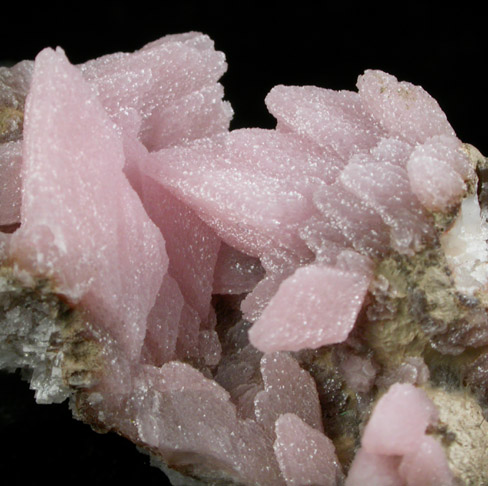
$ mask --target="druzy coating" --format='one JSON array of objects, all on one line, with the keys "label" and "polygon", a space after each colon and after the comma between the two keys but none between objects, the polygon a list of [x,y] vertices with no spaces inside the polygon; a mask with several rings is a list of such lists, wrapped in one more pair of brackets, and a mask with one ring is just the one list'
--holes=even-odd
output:
[{"label": "druzy coating", "polygon": [[103,430],[114,430],[150,452],[177,485],[185,480],[254,486],[343,485],[453,485],[467,477],[484,480],[462,465],[483,462],[484,438],[474,449],[454,449],[446,394],[457,392],[442,374],[445,369],[470,389],[465,402],[480,416],[486,391],[488,328],[485,288],[488,281],[485,212],[481,174],[486,168],[485,158],[459,141],[437,102],[425,90],[380,71],[368,70],[357,81],[358,92],[330,90],[311,86],[275,86],[265,100],[277,122],[276,129],[251,128],[229,131],[232,110],[218,81],[226,69],[225,57],[204,34],[190,33],[164,37],[133,53],[116,53],[74,67],[61,49],[45,49],[34,60],[0,72],[0,114],[5,118],[0,135],[0,318],[4,330],[0,344],[0,367],[34,369],[32,384],[39,402],[61,401],[68,396],[78,417]]}]

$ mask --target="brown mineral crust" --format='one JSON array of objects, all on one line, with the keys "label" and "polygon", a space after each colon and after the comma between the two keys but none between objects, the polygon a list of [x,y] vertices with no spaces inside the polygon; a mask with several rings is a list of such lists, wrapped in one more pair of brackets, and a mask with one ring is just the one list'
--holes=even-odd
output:
[{"label": "brown mineral crust", "polygon": [[[441,235],[451,227],[460,211],[458,205],[444,213],[433,214],[436,225],[436,242],[411,256],[393,252],[376,261],[375,276],[354,329],[344,345],[328,346],[312,352],[297,353],[300,364],[309,371],[316,381],[324,417],[325,432],[334,442],[338,456],[346,471],[358,447],[362,430],[375,403],[384,392],[392,378],[403,379],[397,370],[411,362],[425,363],[427,375],[418,377],[418,385],[446,387],[453,393],[469,395],[486,408],[488,397],[485,392],[488,381],[488,317],[486,309],[484,291],[478,292],[475,297],[469,297],[458,292],[439,240]],[[349,387],[339,369],[337,358],[340,348],[361,356],[379,366],[376,383],[368,393],[357,393]],[[447,422],[436,433],[443,434],[445,447],[454,436],[450,431],[451,425],[447,416]],[[467,146],[473,165],[477,166],[486,160],[475,149]],[[467,193],[473,192],[474,188],[469,187]],[[460,477],[466,477],[455,469]],[[465,446],[457,445],[459,451]],[[429,385],[427,368],[430,373]],[[479,459],[470,459],[473,463]]]},{"label": "brown mineral crust", "polygon": [[476,190],[481,209],[488,207],[488,158],[484,157],[478,149],[472,145],[465,143],[463,145],[463,149],[468,156],[472,164],[476,171],[477,177],[477,187],[473,189]]},{"label": "brown mineral crust", "polygon": [[37,327],[46,319],[52,320],[53,325],[48,337],[49,341],[44,354],[48,367],[60,367],[62,379],[62,386],[66,388],[67,395],[77,389],[92,386],[103,372],[102,344],[91,335],[88,317],[81,309],[77,308],[70,303],[60,294],[56,292],[54,282],[47,278],[27,276],[21,272],[14,266],[6,264],[0,268],[0,278],[3,284],[2,289],[5,302],[3,312],[7,314],[18,309],[29,309],[32,313],[31,326],[27,336],[16,336],[13,332],[9,337],[9,345],[14,352],[22,354],[22,345],[25,338],[36,340]]},{"label": "brown mineral crust", "polygon": [[[481,352],[471,352],[472,348],[485,347],[488,343],[488,316],[486,310],[486,293],[483,289],[472,298],[457,292],[443,249],[439,243],[441,235],[451,227],[459,213],[459,204],[442,213],[434,213],[437,237],[433,245],[411,256],[394,253],[377,262],[374,279],[370,287],[370,303],[365,302],[362,319],[358,319],[353,335],[366,342],[367,347],[373,350],[375,360],[386,369],[399,364],[408,356],[422,356],[434,367],[436,360],[444,362],[442,355],[464,355],[456,361],[459,366],[465,367],[468,361],[476,359]],[[486,159],[472,146],[464,143],[463,147],[479,175],[478,188],[468,184],[466,196],[477,190],[483,208],[482,195],[486,185],[479,173],[487,166]]]},{"label": "brown mineral crust", "polygon": [[488,419],[488,346],[480,349],[476,354],[463,369],[463,373],[461,376],[462,383],[467,389],[473,393],[482,408],[483,415],[485,419]]},{"label": "brown mineral crust", "polygon": [[9,107],[4,107],[0,106],[0,143],[18,140],[22,137],[23,125],[23,112],[17,109]]},{"label": "brown mineral crust", "polygon": [[468,347],[480,347],[488,344],[488,334],[485,330],[488,324],[488,317],[485,308],[478,299],[465,297],[457,292],[443,253],[440,247],[435,247],[410,257],[395,254],[385,259],[377,266],[376,277],[371,290],[375,300],[366,310],[367,320],[359,323],[358,329],[374,353],[376,360],[385,367],[390,367],[403,361],[406,356],[422,356],[426,353],[432,356],[432,349],[441,354],[459,355]]},{"label": "brown mineral crust", "polygon": [[22,138],[25,100],[30,86],[33,67],[32,61],[23,61],[10,68],[0,66],[0,143],[18,140]]},{"label": "brown mineral crust", "polygon": [[94,340],[89,338],[84,328],[84,318],[79,316],[77,311],[70,309],[74,315],[62,330],[63,354],[63,379],[73,388],[90,386],[97,381],[98,377],[103,371],[103,361],[101,357],[101,348],[99,343]]},{"label": "brown mineral crust", "polygon": [[311,375],[315,379],[323,414],[324,432],[334,443],[337,456],[345,471],[347,471],[360,444],[361,431],[368,415],[373,398],[372,393],[358,393],[351,389],[340,372],[338,365],[337,347],[328,346],[315,351],[306,351],[297,353],[297,357],[302,365]]},{"label": "brown mineral crust", "polygon": [[488,462],[488,423],[485,418],[482,410],[474,395],[467,390],[447,390],[439,388],[427,388],[425,390],[438,409],[440,414],[439,426],[429,432],[439,437],[444,446],[450,467],[460,484],[467,486],[488,485],[488,470],[486,466]]}]

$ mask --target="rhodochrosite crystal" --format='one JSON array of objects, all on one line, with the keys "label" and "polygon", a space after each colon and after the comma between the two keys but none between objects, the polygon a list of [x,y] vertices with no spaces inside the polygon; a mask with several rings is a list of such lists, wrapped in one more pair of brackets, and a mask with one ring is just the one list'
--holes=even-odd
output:
[{"label": "rhodochrosite crystal", "polygon": [[358,93],[307,86],[275,86],[265,100],[277,123],[276,130],[253,128],[229,131],[232,110],[218,81],[226,69],[225,59],[205,34],[190,33],[164,37],[133,53],[116,53],[74,67],[61,49],[44,49],[35,60],[0,69],[0,367],[27,370],[38,403],[69,401],[75,416],[101,431],[115,431],[144,449],[175,485],[228,484],[255,486],[488,485],[488,335],[487,160],[472,146],[460,143],[437,102],[424,89],[373,69],[358,77]]}]

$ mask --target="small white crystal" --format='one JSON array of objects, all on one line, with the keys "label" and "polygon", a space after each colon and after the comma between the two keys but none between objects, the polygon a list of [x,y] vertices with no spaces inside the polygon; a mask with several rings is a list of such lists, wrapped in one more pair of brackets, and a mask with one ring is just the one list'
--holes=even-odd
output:
[{"label": "small white crystal", "polygon": [[481,211],[477,196],[473,195],[464,199],[461,205],[461,210],[455,223],[451,229],[442,236],[441,241],[450,269],[451,268],[457,289],[465,295],[472,296],[488,283],[488,248],[487,244],[488,234],[487,214]]}]

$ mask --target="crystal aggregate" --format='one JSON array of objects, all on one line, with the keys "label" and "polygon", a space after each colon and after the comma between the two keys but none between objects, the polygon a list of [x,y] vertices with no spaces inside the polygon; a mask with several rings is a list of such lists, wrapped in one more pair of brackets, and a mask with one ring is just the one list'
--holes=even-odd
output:
[{"label": "crystal aggregate", "polygon": [[31,384],[40,403],[59,402],[69,397],[75,416],[105,431],[114,430],[149,452],[178,485],[182,477],[207,484],[272,485],[427,485],[481,484],[486,478],[487,432],[480,438],[476,455],[467,444],[460,454],[450,453],[449,417],[435,396],[454,387],[441,370],[455,368],[454,377],[465,376],[466,404],[483,414],[486,399],[488,320],[485,309],[488,259],[481,173],[486,160],[473,148],[460,143],[437,102],[425,90],[380,71],[370,69],[358,78],[358,91],[336,91],[310,86],[275,86],[267,96],[266,105],[277,121],[276,129],[249,128],[229,131],[232,111],[219,80],[226,69],[225,58],[208,36],[194,32],[164,37],[133,53],[115,53],[74,67],[61,48],[44,50],[34,59],[0,71],[0,115],[10,118],[0,134],[0,293],[1,309],[0,368],[32,368]]}]

